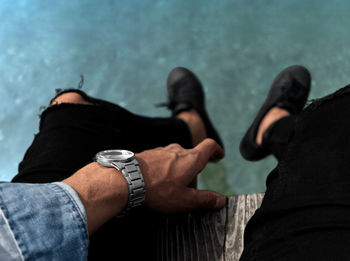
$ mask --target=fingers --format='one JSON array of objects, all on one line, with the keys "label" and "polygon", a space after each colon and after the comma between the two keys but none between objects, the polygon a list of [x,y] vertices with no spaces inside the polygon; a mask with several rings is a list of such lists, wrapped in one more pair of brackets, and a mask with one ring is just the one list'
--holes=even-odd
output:
[{"label": "fingers", "polygon": [[194,148],[193,150],[196,150],[201,153],[200,154],[203,161],[204,160],[206,162],[211,158],[212,158],[217,161],[221,159],[225,156],[225,154],[223,150],[220,145],[219,145],[212,139],[205,139]]},{"label": "fingers", "polygon": [[195,164],[195,172],[194,174],[196,175],[202,171],[206,165],[209,159],[213,159],[214,157],[215,161],[217,161],[224,157],[225,154],[222,148],[212,139],[205,139],[199,144],[194,148],[193,147],[192,152],[196,153],[197,158]]},{"label": "fingers", "polygon": [[[225,156],[225,154],[223,150],[220,145],[219,145],[212,139],[208,138],[204,140],[194,148],[192,150],[199,152],[201,157],[201,160],[206,162],[210,159],[215,161],[219,161],[221,159]],[[175,143],[167,146],[164,148],[173,151],[177,151],[184,150],[184,148],[180,145]]]},{"label": "fingers", "polygon": [[226,206],[227,198],[224,196],[216,192],[208,190],[198,190],[190,188],[187,190],[188,196],[185,198],[189,198],[192,200],[191,209],[191,210],[200,209],[220,209]]},{"label": "fingers", "polygon": [[194,178],[190,183],[188,186],[188,187],[193,188],[195,188],[196,189],[198,185],[198,177],[197,176],[195,177]]}]

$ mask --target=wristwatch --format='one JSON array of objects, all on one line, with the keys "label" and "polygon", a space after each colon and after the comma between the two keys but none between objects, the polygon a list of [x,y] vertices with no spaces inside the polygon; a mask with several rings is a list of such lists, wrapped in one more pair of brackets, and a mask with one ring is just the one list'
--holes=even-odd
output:
[{"label": "wristwatch", "polygon": [[100,152],[95,155],[94,160],[103,166],[108,167],[113,167],[122,173],[127,182],[128,186],[129,195],[128,202],[126,206],[122,212],[117,216],[126,216],[131,209],[141,205],[144,201],[146,192],[144,180],[140,169],[139,164],[133,152],[125,150],[106,150]]}]

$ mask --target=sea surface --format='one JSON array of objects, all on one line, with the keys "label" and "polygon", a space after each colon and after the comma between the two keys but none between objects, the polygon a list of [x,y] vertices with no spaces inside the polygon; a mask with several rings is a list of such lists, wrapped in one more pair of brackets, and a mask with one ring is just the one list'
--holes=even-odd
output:
[{"label": "sea surface", "polygon": [[56,0],[0,0],[0,180],[9,181],[17,172],[17,167],[38,129],[40,106],[46,106],[57,88],[77,87],[81,73],[85,76],[84,91],[91,95],[114,102],[139,115],[168,117],[171,113],[163,108],[157,108],[153,105],[166,100],[166,78],[169,71],[176,66],[184,66],[194,71],[202,81],[206,94],[207,110],[224,141],[226,150],[226,158],[219,163],[210,163],[200,175],[199,188],[216,190],[226,195],[265,192],[265,178],[276,165],[276,160],[272,157],[254,163],[245,161],[239,154],[238,146],[241,139],[264,100],[269,87],[276,74],[287,66],[300,63],[310,69],[313,78],[310,99],[318,98],[335,91],[350,82],[350,2],[343,0],[219,0],[170,0],[166,1],[136,0],[111,1],[73,0],[66,1]]}]

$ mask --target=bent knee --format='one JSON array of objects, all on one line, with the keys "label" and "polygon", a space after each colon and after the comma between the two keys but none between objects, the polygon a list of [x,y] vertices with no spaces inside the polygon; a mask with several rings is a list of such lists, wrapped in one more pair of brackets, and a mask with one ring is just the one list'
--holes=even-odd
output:
[{"label": "bent knee", "polygon": [[68,93],[64,93],[55,98],[50,104],[50,106],[52,105],[64,103],[68,103],[85,104],[91,104],[91,103],[86,101],[81,95],[75,92],[66,92]]}]

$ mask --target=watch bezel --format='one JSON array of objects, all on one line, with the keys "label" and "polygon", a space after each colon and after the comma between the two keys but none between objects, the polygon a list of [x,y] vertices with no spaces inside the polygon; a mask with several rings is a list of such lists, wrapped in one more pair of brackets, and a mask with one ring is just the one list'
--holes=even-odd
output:
[{"label": "watch bezel", "polygon": [[[114,149],[112,150],[106,150],[98,152],[95,156],[94,159],[95,160],[102,165],[106,167],[113,167],[112,163],[115,162],[117,162],[126,163],[131,161],[135,158],[135,154],[133,152],[126,150],[122,150]],[[111,153],[113,154],[117,153],[119,155],[110,155]],[[108,158],[107,156],[108,154]]]}]

